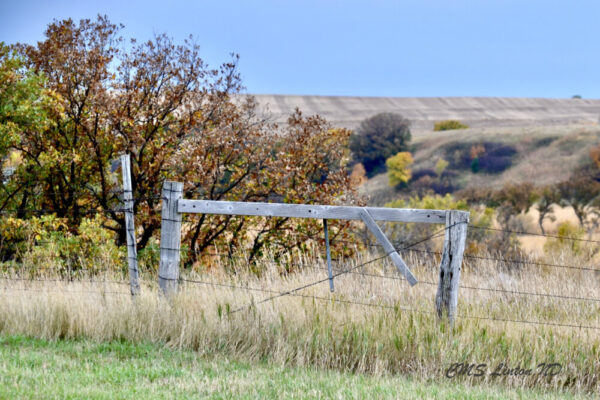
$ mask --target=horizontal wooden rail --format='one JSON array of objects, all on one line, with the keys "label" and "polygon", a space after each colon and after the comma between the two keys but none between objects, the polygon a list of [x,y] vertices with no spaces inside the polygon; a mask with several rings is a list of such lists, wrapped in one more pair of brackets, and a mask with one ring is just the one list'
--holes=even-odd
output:
[{"label": "horizontal wooden rail", "polygon": [[446,210],[438,210],[401,209],[391,208],[367,207],[289,204],[271,203],[218,201],[206,200],[189,200],[179,199],[176,211],[180,213],[190,213],[259,216],[278,217],[331,219],[363,220],[362,211],[367,210],[369,215],[376,221],[446,224]]}]

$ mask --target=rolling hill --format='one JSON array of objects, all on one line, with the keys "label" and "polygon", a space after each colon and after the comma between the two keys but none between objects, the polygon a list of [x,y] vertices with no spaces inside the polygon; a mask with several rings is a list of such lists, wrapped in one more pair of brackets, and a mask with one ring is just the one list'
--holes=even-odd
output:
[{"label": "rolling hill", "polygon": [[263,115],[267,115],[277,122],[283,123],[291,112],[298,106],[305,114],[320,114],[337,126],[356,128],[361,120],[380,112],[396,112],[411,120],[414,131],[430,130],[436,120],[457,119],[467,123],[472,127],[529,126],[597,123],[600,115],[600,99],[561,99],[527,98],[477,97],[442,97],[422,98],[400,97],[359,97],[325,96],[275,95],[255,95]]},{"label": "rolling hill", "polygon": [[[306,115],[318,114],[324,116],[335,126],[356,128],[363,119],[381,112],[397,112],[410,120],[413,135],[412,150],[415,160],[413,171],[431,170],[441,157],[450,162],[452,168],[452,159],[476,145],[511,147],[515,152],[507,168],[491,173],[484,171],[474,173],[467,167],[455,168],[452,184],[455,188],[484,187],[498,188],[507,183],[532,182],[538,185],[552,184],[567,179],[574,170],[589,162],[589,149],[593,146],[600,144],[600,99],[565,99],[474,97],[405,98],[301,96],[283,95],[256,95],[261,113],[276,122],[284,123],[288,115],[297,107]],[[369,198],[372,205],[380,205],[397,197],[397,193],[388,186],[387,173],[382,173],[371,178],[361,189]],[[469,129],[438,132],[432,130],[434,122],[447,119],[457,119],[470,125]]]}]

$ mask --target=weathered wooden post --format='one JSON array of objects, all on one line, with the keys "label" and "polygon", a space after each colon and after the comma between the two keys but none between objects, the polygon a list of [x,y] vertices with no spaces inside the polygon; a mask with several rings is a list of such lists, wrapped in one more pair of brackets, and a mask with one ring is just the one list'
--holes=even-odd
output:
[{"label": "weathered wooden post", "polygon": [[126,235],[130,284],[130,288],[132,296],[138,295],[140,291],[137,253],[134,220],[134,202],[132,194],[131,167],[129,154],[123,154],[120,159],[122,174],[124,207],[126,230]]},{"label": "weathered wooden post", "polygon": [[446,231],[444,245],[440,267],[440,278],[436,298],[436,309],[439,317],[441,318],[445,315],[448,317],[450,324],[453,324],[457,308],[460,278],[460,274],[465,247],[469,217],[469,212],[459,211],[446,211]]},{"label": "weathered wooden post", "polygon": [[161,233],[160,248],[159,285],[163,293],[167,296],[176,291],[178,286],[180,257],[181,233],[181,215],[178,211],[178,201],[183,197],[183,183],[177,182],[166,181],[163,186],[162,195],[162,210]]}]

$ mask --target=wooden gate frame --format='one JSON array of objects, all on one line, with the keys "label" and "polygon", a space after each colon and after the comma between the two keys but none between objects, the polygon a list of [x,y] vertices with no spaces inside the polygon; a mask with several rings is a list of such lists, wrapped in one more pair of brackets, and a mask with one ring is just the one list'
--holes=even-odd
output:
[{"label": "wooden gate frame", "polygon": [[436,300],[436,309],[439,317],[447,316],[452,324],[456,314],[460,274],[470,212],[451,210],[434,210],[315,205],[223,201],[205,200],[183,200],[183,183],[167,181],[163,184],[162,197],[162,211],[160,253],[159,284],[163,294],[167,295],[177,290],[179,275],[182,213],[189,213],[300,218],[329,219],[362,220],[373,234],[399,271],[413,287],[418,281],[375,221],[446,224],[443,254],[440,265],[440,276]]}]

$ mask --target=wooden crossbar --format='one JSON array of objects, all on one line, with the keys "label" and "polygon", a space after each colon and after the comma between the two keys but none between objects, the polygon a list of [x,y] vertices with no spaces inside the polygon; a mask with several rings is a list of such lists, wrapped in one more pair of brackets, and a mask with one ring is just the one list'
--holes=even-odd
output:
[{"label": "wooden crossbar", "polygon": [[182,199],[178,201],[177,209],[178,213],[190,213],[236,215],[278,217],[333,219],[362,220],[361,211],[366,209],[371,217],[377,221],[427,223],[445,224],[446,220],[446,211],[440,210],[401,209],[372,207],[337,206],[321,205],[287,204],[274,203],[242,202],[203,200],[188,200]]}]

